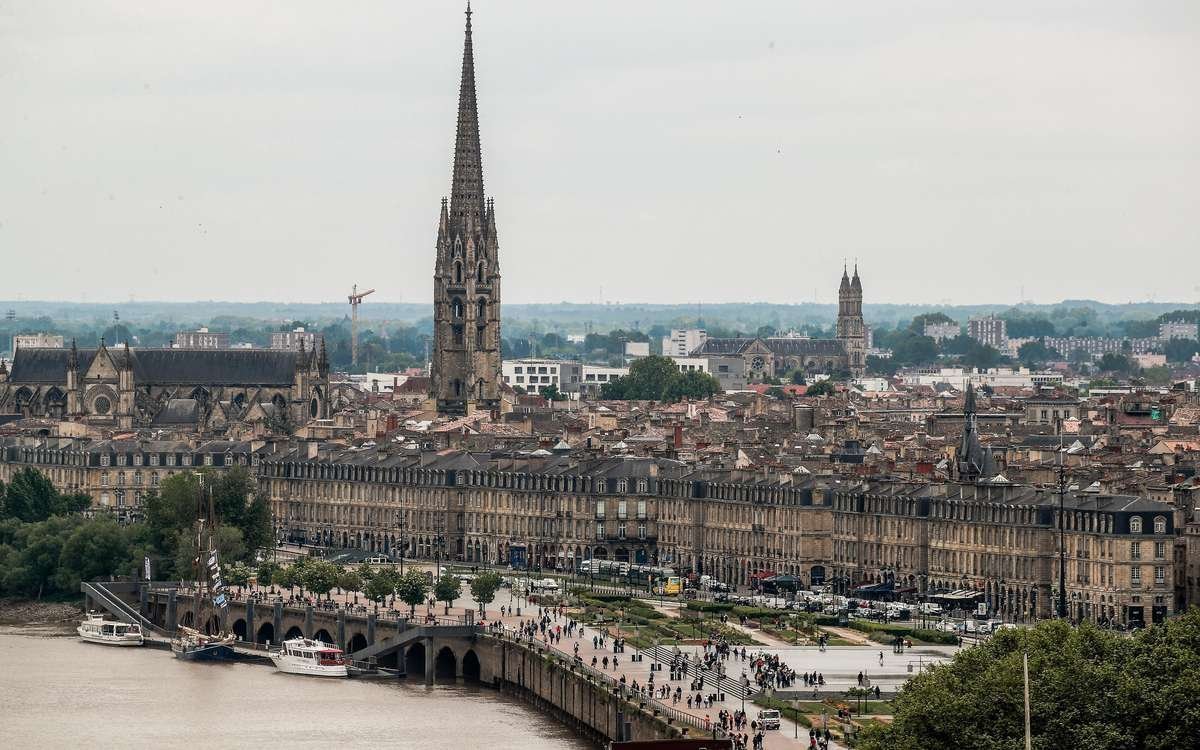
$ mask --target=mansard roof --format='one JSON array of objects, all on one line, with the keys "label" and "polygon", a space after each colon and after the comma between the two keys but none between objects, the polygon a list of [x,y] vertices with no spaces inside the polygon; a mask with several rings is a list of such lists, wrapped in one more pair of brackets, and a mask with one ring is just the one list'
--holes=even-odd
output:
[{"label": "mansard roof", "polygon": [[[213,350],[191,349],[130,349],[129,354],[132,361],[135,381],[142,384],[203,385],[219,386],[234,385],[264,385],[287,386],[293,382],[298,358],[312,356],[293,351],[250,349],[227,349]],[[13,369],[8,381],[15,383],[65,383],[71,349],[21,348],[14,354]],[[87,372],[96,354],[96,349],[78,349],[79,372]],[[112,347],[107,351],[119,367],[124,365],[124,348]]]}]

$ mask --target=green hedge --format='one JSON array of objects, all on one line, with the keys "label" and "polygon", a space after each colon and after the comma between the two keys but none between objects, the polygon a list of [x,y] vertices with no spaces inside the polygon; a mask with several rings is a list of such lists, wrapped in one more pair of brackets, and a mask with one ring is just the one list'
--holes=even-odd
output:
[{"label": "green hedge", "polygon": [[[879,623],[870,621],[851,619],[847,627],[868,634],[872,640],[879,642],[888,642],[896,636],[913,638],[924,642],[953,645],[957,643],[957,634],[928,629],[920,629],[909,626]],[[881,641],[875,636],[878,635],[886,639]]]},{"label": "green hedge", "polygon": [[754,697],[752,701],[754,704],[764,708],[780,710],[782,716],[792,720],[805,727],[812,727],[812,722],[808,716],[791,705],[787,702],[773,697],[769,697],[760,694]]}]

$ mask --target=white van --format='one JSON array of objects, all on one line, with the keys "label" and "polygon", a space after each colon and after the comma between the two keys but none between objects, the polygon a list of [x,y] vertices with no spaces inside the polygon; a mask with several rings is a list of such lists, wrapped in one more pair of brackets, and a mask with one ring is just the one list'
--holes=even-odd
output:
[{"label": "white van", "polygon": [[781,716],[779,711],[774,709],[763,709],[758,712],[757,719],[759,726],[764,729],[773,729],[778,730],[780,727]]}]

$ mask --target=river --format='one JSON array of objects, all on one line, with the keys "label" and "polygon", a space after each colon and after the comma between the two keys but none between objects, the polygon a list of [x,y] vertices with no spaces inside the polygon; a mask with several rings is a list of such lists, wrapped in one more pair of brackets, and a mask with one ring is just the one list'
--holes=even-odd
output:
[{"label": "river", "polygon": [[592,747],[564,726],[513,699],[483,686],[423,686],[396,680],[357,679],[327,680],[276,673],[273,667],[254,664],[197,664],[178,661],[168,651],[146,648],[119,648],[78,642],[74,637],[36,637],[0,633],[0,714],[3,718],[3,745],[14,748],[179,748],[213,750],[226,747],[291,748],[485,748],[489,750]]}]

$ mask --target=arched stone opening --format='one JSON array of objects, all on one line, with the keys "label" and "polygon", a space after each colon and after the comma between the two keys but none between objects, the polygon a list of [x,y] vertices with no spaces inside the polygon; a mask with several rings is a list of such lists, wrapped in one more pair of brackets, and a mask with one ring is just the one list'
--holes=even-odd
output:
[{"label": "arched stone opening", "polygon": [[275,641],[275,635],[273,623],[268,622],[258,628],[256,636],[256,642],[261,644]]},{"label": "arched stone opening", "polygon": [[404,658],[405,670],[409,676],[423,676],[425,671],[425,649],[423,644],[419,643],[415,643],[406,650]]},{"label": "arched stone opening", "polygon": [[298,626],[292,626],[285,632],[285,640],[290,640],[296,638],[303,638],[304,636],[302,629]]},{"label": "arched stone opening", "polygon": [[232,629],[234,634],[238,639],[243,641],[247,640],[247,624],[245,619],[238,618],[234,623]]},{"label": "arched stone opening", "polygon": [[462,660],[462,671],[464,680],[470,682],[479,681],[481,672],[479,660],[473,649],[467,651]]},{"label": "arched stone opening", "polygon": [[451,648],[447,646],[441,648],[436,655],[434,665],[434,675],[436,679],[454,680],[457,675],[457,660]]},{"label": "arched stone opening", "polygon": [[194,619],[194,615],[192,611],[189,610],[184,612],[182,616],[179,619],[179,625],[186,627],[193,627],[195,622]]},{"label": "arched stone opening", "polygon": [[349,653],[354,653],[367,647],[368,643],[366,637],[361,633],[356,633],[351,638],[348,644],[348,649]]},{"label": "arched stone opening", "polygon": [[204,630],[206,634],[215,635],[221,633],[221,624],[220,619],[217,615],[213,615],[208,618],[205,624]]},{"label": "arched stone opening", "polygon": [[331,644],[335,642],[331,634],[326,629],[319,629],[314,636],[314,640],[320,641],[324,643]]}]

